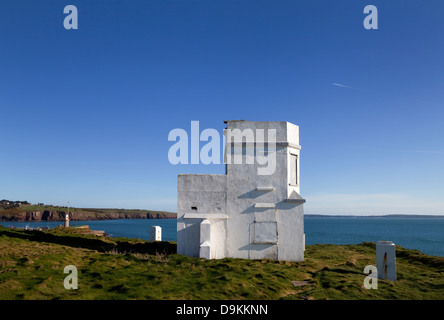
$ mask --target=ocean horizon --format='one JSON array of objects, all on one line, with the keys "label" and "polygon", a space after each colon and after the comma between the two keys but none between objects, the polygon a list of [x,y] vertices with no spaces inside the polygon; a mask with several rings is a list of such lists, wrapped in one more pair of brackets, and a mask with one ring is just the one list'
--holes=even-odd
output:
[{"label": "ocean horizon", "polygon": [[[317,244],[358,244],[364,242],[391,241],[405,248],[418,250],[429,255],[444,256],[444,217],[435,216],[431,217],[364,216],[337,216],[305,215],[304,222],[306,245]],[[88,225],[92,230],[103,230],[108,236],[117,237],[137,238],[146,240],[150,240],[150,227],[157,225],[162,227],[162,241],[177,241],[176,219],[118,219],[114,220],[71,221],[70,226]],[[64,223],[60,221],[36,221],[22,222],[0,221],[0,225],[7,227],[22,228],[27,226],[31,228],[44,227],[53,228]]]}]

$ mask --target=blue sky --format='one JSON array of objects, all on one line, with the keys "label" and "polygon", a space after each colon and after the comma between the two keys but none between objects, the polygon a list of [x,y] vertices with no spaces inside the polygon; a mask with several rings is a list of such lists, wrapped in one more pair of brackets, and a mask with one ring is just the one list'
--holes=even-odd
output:
[{"label": "blue sky", "polygon": [[[190,130],[191,120],[199,120],[201,129],[213,128],[222,133],[226,119],[289,121],[300,126],[301,160],[301,193],[307,200],[304,212],[315,214],[386,214],[395,213],[444,214],[444,25],[442,21],[443,1],[328,1],[216,0],[126,1],[120,0],[70,1],[6,1],[0,2],[0,143],[0,198],[64,205],[83,207],[135,208],[176,211],[177,173],[224,173],[224,165],[171,165],[168,160],[168,133],[175,128]],[[378,7],[378,30],[365,30],[363,8],[369,4]],[[71,4],[78,8],[78,30],[65,30],[63,7]]]}]

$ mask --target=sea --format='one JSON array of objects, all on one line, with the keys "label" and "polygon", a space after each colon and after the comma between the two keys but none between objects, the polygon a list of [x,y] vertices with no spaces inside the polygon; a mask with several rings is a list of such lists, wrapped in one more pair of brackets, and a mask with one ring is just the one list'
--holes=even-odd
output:
[{"label": "sea", "polygon": [[[356,217],[344,216],[340,217],[306,216],[304,220],[304,226],[306,241],[306,245],[317,244],[358,244],[364,242],[391,241],[405,248],[416,249],[428,255],[444,256],[444,217],[429,218],[397,217]],[[176,219],[118,219],[116,220],[79,221],[70,221],[70,226],[88,225],[92,230],[103,230],[109,237],[123,237],[149,240],[151,227],[156,225],[162,227],[162,241],[177,241]],[[64,223],[62,222],[18,222],[0,221],[0,225],[7,227],[21,228],[30,227],[28,228],[46,227],[53,228]]]}]

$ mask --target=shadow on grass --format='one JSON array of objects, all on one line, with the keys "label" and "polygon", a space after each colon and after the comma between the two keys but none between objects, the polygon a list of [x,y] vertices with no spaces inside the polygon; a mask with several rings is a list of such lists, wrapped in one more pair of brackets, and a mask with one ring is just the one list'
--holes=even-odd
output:
[{"label": "shadow on grass", "polygon": [[99,251],[100,252],[107,252],[132,253],[154,254],[159,253],[168,254],[172,254],[176,253],[176,244],[174,243],[162,241],[137,243],[132,243],[128,241],[124,241],[120,240],[113,242],[104,241],[100,239],[95,239],[77,235],[72,236],[66,235],[57,235],[42,231],[32,230],[33,231],[23,230],[17,230],[4,228],[0,228],[0,236],[8,236],[6,237],[25,239],[31,241],[50,243],[68,246],[76,248],[81,248]]}]

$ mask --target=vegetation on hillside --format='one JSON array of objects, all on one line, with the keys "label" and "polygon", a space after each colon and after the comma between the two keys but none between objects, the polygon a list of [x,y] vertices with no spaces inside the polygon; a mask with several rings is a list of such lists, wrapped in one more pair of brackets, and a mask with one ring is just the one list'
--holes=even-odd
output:
[{"label": "vegetation on hillside", "polygon": [[[397,282],[378,280],[378,289],[365,289],[363,283],[366,276],[363,272],[365,265],[375,265],[375,243],[366,243],[355,245],[307,245],[304,262],[235,259],[207,260],[187,257],[175,253],[176,244],[172,242],[152,242],[135,239],[98,237],[91,235],[81,235],[76,228],[56,228],[49,231],[29,231],[0,227],[0,299],[211,299],[404,299],[444,299],[444,258],[425,255],[418,251],[397,247]],[[74,265],[78,270],[78,289],[65,290],[63,283],[66,275],[63,271],[66,265]]]}]

